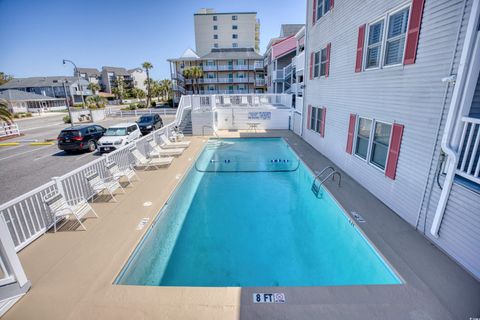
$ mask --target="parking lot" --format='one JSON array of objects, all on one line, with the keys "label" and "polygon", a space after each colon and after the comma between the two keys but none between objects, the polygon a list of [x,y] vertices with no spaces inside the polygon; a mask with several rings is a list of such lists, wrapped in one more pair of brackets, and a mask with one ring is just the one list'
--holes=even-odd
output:
[{"label": "parking lot", "polygon": [[[7,140],[1,142],[20,142],[19,146],[6,146],[0,147],[0,204],[10,200],[47,182],[54,176],[60,176],[85,164],[99,157],[97,153],[89,153],[83,152],[68,154],[58,149],[56,142],[51,145],[43,145],[33,146],[29,144],[31,141],[43,142],[47,139],[56,139],[60,131],[70,125],[63,123],[64,112],[41,117],[21,120],[17,122],[21,131],[25,135],[16,138]],[[108,118],[102,121],[96,123],[106,128],[112,125],[124,122],[134,122],[138,117],[124,117],[122,118]],[[174,120],[174,115],[162,116],[164,126]]]}]

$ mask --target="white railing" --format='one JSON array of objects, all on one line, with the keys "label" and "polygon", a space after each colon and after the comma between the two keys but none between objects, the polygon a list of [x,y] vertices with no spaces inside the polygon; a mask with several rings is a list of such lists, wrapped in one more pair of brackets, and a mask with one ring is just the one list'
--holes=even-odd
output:
[{"label": "white railing", "polygon": [[463,126],[463,130],[459,147],[459,161],[457,169],[457,174],[478,184],[480,184],[480,119],[464,117],[462,118]]},{"label": "white railing", "polygon": [[25,273],[17,254],[16,253],[15,247],[4,219],[0,216],[0,269],[1,273],[0,280],[0,286],[4,286],[18,281],[19,286],[22,287],[28,283],[28,280]]},{"label": "white railing", "polygon": [[261,61],[255,61],[254,64],[254,69],[263,69],[264,67],[264,63]]},{"label": "white railing", "polygon": [[302,52],[293,58],[292,64],[294,65],[297,72],[304,69],[305,63],[305,53],[304,51]]},{"label": "white railing", "polygon": [[[214,102],[212,106],[213,108],[236,107],[260,107],[279,108],[283,109],[288,108],[292,108],[292,96],[289,94],[223,94],[219,95],[213,95],[212,98]],[[194,103],[193,108],[197,107]]]},{"label": "white railing", "polygon": [[6,124],[0,124],[0,137],[4,137],[11,136],[20,135],[20,130],[17,124],[16,123],[8,124],[4,123]]},{"label": "white railing", "polygon": [[281,70],[277,70],[273,72],[273,75],[272,80],[275,81],[283,81],[284,77],[284,73],[283,69]]},{"label": "white railing", "polygon": [[215,65],[204,65],[203,68],[204,71],[215,71],[217,70],[217,66]]},{"label": "white railing", "polygon": [[113,110],[110,108],[107,112],[108,117],[109,116],[118,117],[131,117],[145,115],[157,114],[166,116],[167,115],[175,115],[177,111],[176,109],[170,108],[148,109],[125,110]]}]

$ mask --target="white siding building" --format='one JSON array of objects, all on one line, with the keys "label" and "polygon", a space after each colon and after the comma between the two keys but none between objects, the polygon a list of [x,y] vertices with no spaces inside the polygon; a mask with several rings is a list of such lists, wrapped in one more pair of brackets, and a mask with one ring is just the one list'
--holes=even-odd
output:
[{"label": "white siding building", "polygon": [[[315,148],[329,158],[404,219],[457,261],[479,279],[480,275],[480,181],[478,173],[480,165],[480,124],[477,99],[480,95],[478,81],[480,65],[478,0],[418,0],[358,1],[308,0],[305,52],[305,86],[303,112],[302,137]],[[444,160],[444,154],[448,154],[448,166]]]}]

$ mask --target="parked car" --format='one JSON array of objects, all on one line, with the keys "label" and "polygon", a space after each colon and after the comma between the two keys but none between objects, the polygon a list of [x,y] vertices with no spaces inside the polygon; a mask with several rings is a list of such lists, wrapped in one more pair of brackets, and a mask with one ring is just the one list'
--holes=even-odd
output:
[{"label": "parked car", "polygon": [[108,128],[101,139],[98,142],[98,151],[101,153],[110,152],[130,143],[135,140],[139,138],[141,134],[139,127],[136,123],[121,123]]},{"label": "parked car", "polygon": [[68,128],[62,130],[57,138],[58,144],[58,148],[67,152],[86,150],[93,153],[97,148],[98,140],[103,136],[106,130],[105,128],[99,125],[93,124],[87,125],[81,125],[75,126]]},{"label": "parked car", "polygon": [[137,122],[141,131],[144,136],[154,130],[156,130],[162,127],[163,127],[163,121],[161,117],[157,114],[153,114],[149,115],[142,115]]}]

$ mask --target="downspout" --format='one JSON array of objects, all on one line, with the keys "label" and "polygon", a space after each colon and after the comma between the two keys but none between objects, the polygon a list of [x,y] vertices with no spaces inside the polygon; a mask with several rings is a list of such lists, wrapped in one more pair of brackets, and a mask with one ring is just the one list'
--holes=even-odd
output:
[{"label": "downspout", "polygon": [[304,55],[304,75],[303,100],[302,98],[303,104],[302,109],[301,126],[301,130],[300,135],[303,139],[304,130],[305,118],[306,114],[305,110],[307,91],[307,78],[309,81],[308,67],[307,69],[309,55],[308,54],[308,50],[310,45],[309,42],[309,15],[310,1],[307,1],[307,6],[305,22],[305,28]]},{"label": "downspout", "polygon": [[471,57],[471,53],[475,43],[478,25],[478,16],[480,12],[480,0],[474,0],[472,6],[469,18],[463,47],[459,65],[457,78],[453,93],[445,126],[444,133],[442,137],[441,148],[447,155],[449,159],[448,163],[447,172],[443,187],[430,231],[431,235],[438,239],[438,234],[454,180],[457,165],[459,159],[456,148],[452,144],[452,136],[455,129],[458,124],[459,112],[467,75],[469,62]]}]

